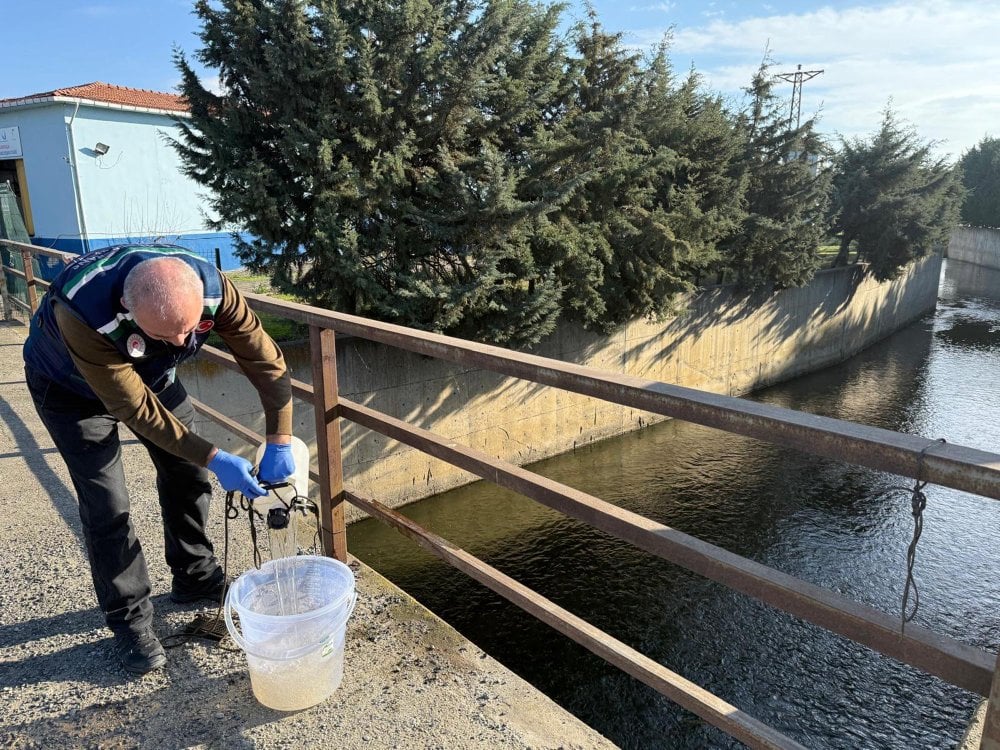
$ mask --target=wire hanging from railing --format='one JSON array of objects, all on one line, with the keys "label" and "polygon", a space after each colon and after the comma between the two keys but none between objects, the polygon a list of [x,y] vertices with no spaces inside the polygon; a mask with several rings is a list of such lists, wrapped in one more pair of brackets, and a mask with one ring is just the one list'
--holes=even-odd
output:
[{"label": "wire hanging from railing", "polygon": [[[928,449],[947,442],[944,438],[940,438],[925,446],[919,453],[915,481],[913,488],[899,485],[891,486],[882,494],[894,492],[911,493],[911,511],[914,521],[913,534],[906,553],[906,574],[901,606],[900,632],[904,634],[906,624],[914,619],[919,607],[919,589],[914,574],[917,547],[923,531],[923,513],[927,505],[927,497],[923,490],[929,482],[922,479],[924,459]],[[908,610],[911,590],[913,595],[913,607]]]}]

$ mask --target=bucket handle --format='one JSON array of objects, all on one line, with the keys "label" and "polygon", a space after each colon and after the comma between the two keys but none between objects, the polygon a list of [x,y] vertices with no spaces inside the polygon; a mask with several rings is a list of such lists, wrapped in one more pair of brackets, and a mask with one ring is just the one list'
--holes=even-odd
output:
[{"label": "bucket handle", "polygon": [[[273,656],[255,652],[250,643],[245,640],[235,624],[232,615],[232,598],[234,587],[230,587],[226,595],[224,606],[224,617],[229,633],[236,643],[247,653],[260,658],[275,660]],[[280,660],[290,660],[302,657],[322,646],[326,639],[322,641],[302,646],[285,653]],[[345,623],[352,614],[357,602],[357,590],[352,592],[351,602],[343,621]]]}]

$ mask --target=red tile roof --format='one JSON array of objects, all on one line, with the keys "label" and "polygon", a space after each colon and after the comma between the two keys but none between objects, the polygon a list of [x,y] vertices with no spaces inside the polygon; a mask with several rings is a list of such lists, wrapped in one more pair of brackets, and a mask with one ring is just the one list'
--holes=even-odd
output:
[{"label": "red tile roof", "polygon": [[68,97],[126,106],[182,112],[189,110],[185,100],[176,94],[119,86],[100,82],[93,82],[82,85],[64,88],[8,99],[0,99],[0,105],[14,104],[53,97]]}]

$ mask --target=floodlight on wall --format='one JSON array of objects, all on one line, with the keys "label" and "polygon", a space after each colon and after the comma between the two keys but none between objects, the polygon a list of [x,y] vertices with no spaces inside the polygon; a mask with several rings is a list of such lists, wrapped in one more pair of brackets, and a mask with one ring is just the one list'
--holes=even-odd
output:
[{"label": "floodlight on wall", "polygon": [[99,141],[94,148],[95,153],[100,156],[107,154],[109,150],[109,146]]}]

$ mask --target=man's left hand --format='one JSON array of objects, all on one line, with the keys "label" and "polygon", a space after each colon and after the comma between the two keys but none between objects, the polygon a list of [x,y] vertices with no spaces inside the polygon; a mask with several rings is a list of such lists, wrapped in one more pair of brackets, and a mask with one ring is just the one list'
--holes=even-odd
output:
[{"label": "man's left hand", "polygon": [[260,462],[258,477],[261,481],[270,482],[282,481],[294,474],[295,464],[290,443],[272,443],[268,442]]}]

